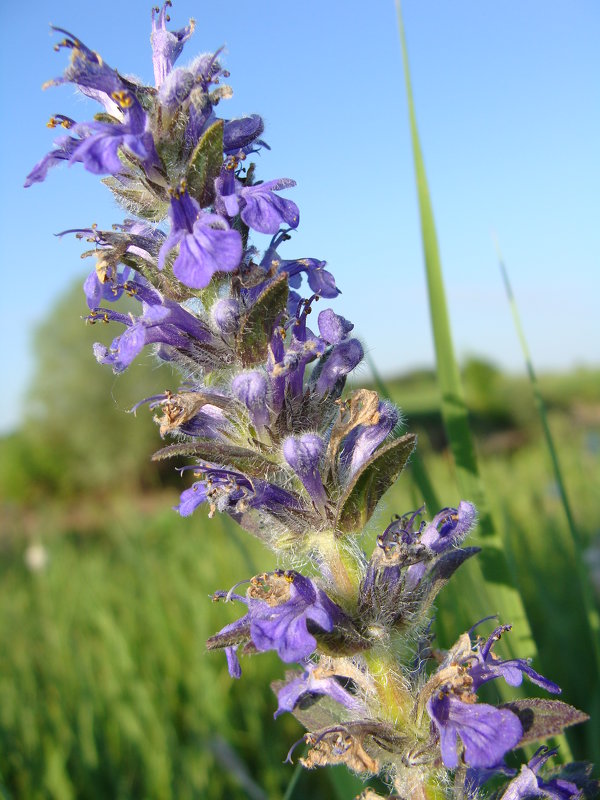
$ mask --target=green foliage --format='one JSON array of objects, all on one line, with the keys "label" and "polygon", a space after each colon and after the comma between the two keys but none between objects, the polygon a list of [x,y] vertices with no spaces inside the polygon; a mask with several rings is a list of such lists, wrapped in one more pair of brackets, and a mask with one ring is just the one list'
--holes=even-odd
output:
[{"label": "green foliage", "polygon": [[365,462],[353,478],[344,495],[340,498],[336,521],[336,528],[341,535],[362,530],[368,522],[383,495],[395,482],[401,473],[415,447],[416,439],[413,434],[407,434],[377,449],[374,455]]},{"label": "green foliage", "polygon": [[265,288],[242,320],[240,326],[236,342],[236,352],[246,367],[265,362],[273,327],[284,311],[286,306],[289,291],[286,275],[282,275],[274,280]]},{"label": "green foliage", "polygon": [[[208,521],[204,514],[184,521],[168,510],[109,508],[96,534],[84,536],[74,530],[45,531],[49,562],[44,572],[28,572],[23,562],[23,542],[15,540],[0,565],[0,610],[6,631],[12,631],[0,661],[0,772],[7,797],[28,799],[139,800],[222,800],[276,800],[283,797],[294,768],[283,764],[288,746],[304,732],[290,714],[273,721],[276,700],[268,685],[286,670],[274,653],[242,659],[243,675],[240,681],[230,679],[223,653],[206,653],[205,641],[213,631],[244,613],[240,606],[212,603],[209,594],[261,569],[275,567],[263,548],[221,517]],[[326,770],[301,774],[295,796],[325,800],[331,796],[331,782]],[[340,775],[339,780],[358,791],[356,780],[349,775]],[[163,509],[174,498],[159,498]]]},{"label": "green foliage", "polygon": [[210,204],[214,198],[214,181],[219,175],[223,161],[223,130],[224,124],[223,120],[218,120],[204,133],[195,148],[190,159],[188,171],[186,177],[189,190],[192,196],[196,197],[202,207]]},{"label": "green foliage", "polygon": [[[282,763],[287,748],[302,732],[289,714],[273,722],[274,697],[267,686],[286,671],[272,653],[243,659],[243,676],[239,682],[229,679],[222,654],[206,654],[204,639],[241,613],[240,608],[210,602],[209,594],[272,565],[261,545],[218,518],[209,521],[201,510],[185,521],[169,510],[176,496],[164,494],[154,499],[92,507],[83,495],[78,510],[92,519],[69,521],[66,508],[53,528],[44,509],[34,528],[49,552],[49,566],[40,573],[29,572],[22,563],[26,542],[21,538],[5,544],[0,575],[0,612],[7,634],[0,663],[0,773],[12,798],[232,798],[260,797],[247,787],[258,787],[268,798],[281,798],[294,769]],[[520,588],[537,639],[543,672],[562,686],[567,701],[590,714],[590,695],[599,678],[586,646],[584,612],[577,592],[564,592],[565,580],[576,579],[571,555],[563,546],[565,525],[541,445],[535,443],[512,454],[483,459],[482,468],[496,514],[505,522]],[[594,488],[600,481],[599,455],[586,447],[586,429],[575,435],[567,417],[555,419],[570,491],[583,537],[590,544],[600,528],[600,510]],[[438,597],[437,606],[444,633],[438,644],[448,647],[462,629],[473,623],[473,599],[467,593],[465,611],[453,604],[446,587]],[[446,457],[432,452],[424,435],[420,443],[433,484],[449,504],[460,499]],[[377,532],[392,513],[407,511],[421,501],[405,479],[387,493],[372,534]],[[294,797],[330,798],[332,794],[324,772],[302,773]],[[593,726],[588,723],[573,729],[569,737],[577,759],[593,755]],[[460,572],[454,578],[460,591],[469,592]]]}]

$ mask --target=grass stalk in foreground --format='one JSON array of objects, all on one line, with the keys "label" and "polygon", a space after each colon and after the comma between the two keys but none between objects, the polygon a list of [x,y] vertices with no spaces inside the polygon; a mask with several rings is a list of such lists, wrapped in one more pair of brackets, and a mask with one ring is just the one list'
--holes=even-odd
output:
[{"label": "grass stalk in foreground", "polygon": [[[515,586],[515,582],[504,548],[504,544],[494,524],[484,485],[480,475],[458,364],[454,351],[434,219],[417,125],[400,0],[395,0],[401,45],[412,143],[433,336],[436,355],[436,371],[441,394],[441,414],[455,464],[457,480],[462,496],[473,502],[479,510],[479,531],[483,550],[465,569],[478,610],[500,614],[500,621],[511,621],[519,633],[521,640],[505,640],[506,651],[514,658],[517,651],[530,657],[536,657],[537,648],[521,596]],[[565,736],[555,738],[555,742],[561,744],[560,759],[568,761],[572,756]],[[503,697],[507,697],[512,693],[502,684],[498,689]]]},{"label": "grass stalk in foreground", "polygon": [[573,515],[553,437],[550,428],[545,404],[543,399],[522,325],[516,301],[497,239],[494,237],[499,266],[517,334],[523,354],[536,405],[552,465],[554,476],[561,500],[571,538],[578,578],[578,584],[585,609],[592,647],[597,665],[600,671],[600,615],[596,605],[588,571],[583,558],[584,544]]},{"label": "grass stalk in foreground", "polygon": [[[408,59],[400,2],[396,0],[396,6],[403,61],[424,253],[432,327],[436,356],[437,377],[441,393],[441,413],[455,464],[457,479],[462,496],[472,501],[479,510],[479,532],[484,544],[483,552],[469,565],[479,600],[479,609],[488,613],[499,613],[502,620],[510,620],[520,633],[519,651],[533,657],[537,650],[521,598],[514,585],[505,553],[503,543],[494,526],[485,490],[480,475],[468,418],[468,413],[453,345],[433,212],[431,204],[425,168],[419,138],[411,84]],[[507,641],[507,650],[515,646]]]},{"label": "grass stalk in foreground", "polygon": [[282,800],[292,800],[296,787],[303,770],[302,763],[298,762],[295,767],[290,780],[288,784],[284,795],[283,796]]},{"label": "grass stalk in foreground", "polygon": [[424,252],[432,327],[436,354],[437,377],[441,392],[441,412],[450,447],[454,458],[458,484],[463,496],[474,502],[479,512],[479,532],[486,544],[477,561],[483,576],[478,582],[484,607],[488,613],[500,612],[502,619],[512,621],[521,636],[520,651],[532,657],[536,650],[522,601],[513,584],[502,542],[494,526],[487,497],[479,472],[457,360],[454,351],[434,220],[418,133],[400,3],[396,0],[396,4],[403,60]]}]

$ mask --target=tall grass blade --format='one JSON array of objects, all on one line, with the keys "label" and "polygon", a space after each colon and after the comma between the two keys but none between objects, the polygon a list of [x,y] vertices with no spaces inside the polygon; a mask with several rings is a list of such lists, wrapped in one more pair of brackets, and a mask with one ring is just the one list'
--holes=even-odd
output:
[{"label": "tall grass blade", "polygon": [[[441,392],[441,411],[447,436],[454,459],[458,484],[462,495],[475,503],[479,511],[479,534],[482,538],[483,551],[462,570],[478,609],[499,613],[501,620],[511,620],[519,634],[519,638],[504,639],[506,650],[511,657],[536,656],[537,648],[521,597],[515,586],[502,541],[494,525],[488,501],[480,474],[468,420],[468,413],[452,340],[434,219],[416,120],[400,1],[396,0],[397,16],[401,43],[422,234],[433,336],[436,354],[437,376]],[[555,739],[560,745],[560,760],[569,760],[572,756],[566,737],[562,736]],[[497,688],[502,696],[509,697],[514,691],[500,682]]]},{"label": "tall grass blade", "polygon": [[[477,607],[489,613],[499,612],[502,620],[511,620],[520,634],[518,649],[521,655],[535,656],[536,648],[521,598],[514,586],[501,539],[494,527],[487,498],[479,472],[459,370],[453,346],[433,213],[418,132],[410,78],[408,58],[399,0],[396,4],[403,60],[424,252],[432,327],[435,346],[438,382],[441,390],[441,411],[446,432],[455,463],[458,484],[462,495],[475,503],[479,512],[479,534],[484,541],[483,552],[472,563],[470,573],[474,579],[478,597]],[[507,641],[507,649],[512,650],[516,643]]]},{"label": "tall grass blade", "polygon": [[282,800],[292,800],[293,795],[303,770],[302,763],[298,762],[295,767],[291,778],[287,786],[284,794]]},{"label": "tall grass blade", "polygon": [[509,278],[507,269],[496,237],[494,237],[499,266],[517,334],[523,354],[536,405],[551,461],[555,480],[557,485],[571,538],[571,542],[578,578],[578,584],[582,599],[585,608],[591,643],[598,668],[600,671],[600,616],[596,604],[588,570],[583,557],[584,543],[573,515],[561,469],[558,455],[550,427],[545,404],[543,399],[522,325],[516,301]]}]

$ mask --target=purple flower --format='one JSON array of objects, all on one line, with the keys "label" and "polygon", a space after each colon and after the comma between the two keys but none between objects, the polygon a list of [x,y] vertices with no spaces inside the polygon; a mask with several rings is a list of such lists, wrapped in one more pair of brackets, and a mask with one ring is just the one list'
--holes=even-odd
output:
[{"label": "purple flower", "polygon": [[231,164],[223,168],[220,176],[215,182],[217,197],[216,207],[219,212],[225,214],[230,218],[240,214],[243,221],[252,229],[262,233],[276,234],[283,222],[293,228],[297,228],[299,221],[299,210],[294,202],[280,197],[274,192],[295,186],[295,182],[287,178],[269,181],[246,187],[236,179]]},{"label": "purple flower", "polygon": [[526,765],[522,765],[520,772],[507,786],[501,796],[502,800],[527,800],[534,797],[543,797],[552,800],[576,800],[583,797],[583,791],[578,788],[576,784],[559,777],[545,782],[538,774],[540,769],[548,759],[557,753],[556,749],[549,750],[546,746],[541,746]]},{"label": "purple flower", "polygon": [[334,346],[331,352],[322,365],[317,378],[315,386],[317,394],[322,396],[334,390],[340,381],[344,379],[358,364],[362,360],[364,353],[362,346],[357,339],[350,339]]},{"label": "purple flower", "polygon": [[85,168],[95,174],[116,174],[126,171],[118,156],[119,149],[123,148],[143,163],[150,166],[158,161],[151,133],[146,130],[146,115],[136,95],[131,91],[132,83],[124,81],[117,72],[107,65],[100,56],[67,31],[60,28],[52,29],[67,36],[54,49],[65,47],[71,49],[71,61],[63,76],[48,82],[46,86],[72,82],[86,95],[100,102],[108,113],[115,118],[115,123],[95,121],[74,125],[74,132],[82,137],[81,141],[60,140],[58,150],[51,153],[33,169],[34,175],[28,176],[28,181],[42,180],[49,168],[68,151],[70,161],[82,162]]},{"label": "purple flower", "polygon": [[123,122],[108,123],[104,122],[87,122],[76,125],[74,131],[85,137],[73,152],[70,159],[71,162],[81,162],[87,170],[95,174],[110,174],[114,175],[127,171],[118,155],[121,147],[148,167],[158,161],[155,149],[152,134],[146,130],[146,115],[139,102],[131,92],[124,90],[112,94],[122,111]]},{"label": "purple flower", "polygon": [[108,113],[113,113],[119,109],[112,95],[126,89],[126,85],[114,69],[109,66],[100,56],[85,45],[76,37],[62,28],[51,26],[52,31],[65,34],[65,38],[53,49],[58,50],[63,47],[71,50],[71,60],[63,75],[45,83],[44,88],[70,82],[75,83],[84,94],[102,103]]},{"label": "purple flower", "polygon": [[347,464],[349,477],[353,476],[368,460],[397,424],[399,419],[399,411],[390,403],[386,401],[378,403],[379,420],[373,425],[359,425],[353,429],[344,441],[341,457],[342,463]]},{"label": "purple flower", "polygon": [[156,88],[159,89],[167,76],[171,71],[175,62],[181,53],[185,43],[191,36],[195,25],[192,19],[189,24],[180,30],[172,31],[167,30],[166,23],[170,20],[166,9],[172,5],[171,0],[166,0],[160,9],[152,8],[152,23],[151,42],[153,54],[152,56]]},{"label": "purple flower", "polygon": [[93,309],[87,319],[92,323],[101,320],[106,322],[113,321],[118,322],[126,326],[125,332],[113,340],[110,349],[98,343],[94,346],[94,354],[99,362],[111,365],[115,373],[121,372],[129,366],[145,345],[152,343],[160,343],[182,350],[188,350],[197,342],[208,342],[211,338],[211,334],[195,316],[186,311],[175,301],[165,299],[156,291],[139,279],[123,285],[124,290],[142,301],[143,314],[139,317],[127,316],[111,309],[99,308]]},{"label": "purple flower", "polygon": [[327,497],[321,478],[319,470],[319,463],[324,452],[325,446],[321,437],[315,434],[308,433],[298,437],[289,436],[283,443],[283,454],[287,462],[295,471],[318,509],[323,513]]},{"label": "purple flower", "polygon": [[318,320],[318,325],[321,336],[328,344],[339,344],[355,326],[343,317],[338,315],[331,309],[325,309],[319,313]]},{"label": "purple flower", "polygon": [[[462,563],[476,553],[479,549],[454,547],[466,534],[475,513],[474,507],[469,503],[461,502],[458,509],[443,509],[430,524],[419,520],[423,513],[424,507],[394,520],[377,539],[377,544],[372,554],[360,588],[359,605],[363,613],[385,621],[389,626],[410,624],[419,617],[421,608],[428,608],[444,584]],[[471,648],[469,647],[469,665],[472,660]],[[423,544],[424,537],[431,545]],[[443,531],[442,537],[438,527]]]},{"label": "purple flower", "polygon": [[[76,138],[72,136],[65,135],[58,138],[54,141],[55,148],[45,155],[33,168],[27,176],[24,185],[25,189],[37,182],[43,182],[51,168],[65,161],[70,161],[74,152],[80,145],[84,139],[80,136]],[[54,127],[57,122],[66,128],[70,128],[76,123],[63,115],[58,115],[50,120],[49,126]]]},{"label": "purple flower", "polygon": [[232,335],[237,331],[240,314],[240,304],[235,298],[227,298],[218,300],[214,303],[211,309],[211,315],[214,322],[218,329],[225,335]]},{"label": "purple flower", "polygon": [[97,309],[103,300],[113,302],[121,297],[124,291],[136,294],[138,282],[128,282],[131,271],[129,267],[119,268],[119,264],[126,254],[140,258],[150,263],[154,262],[165,236],[162,231],[142,222],[126,219],[123,224],[113,226],[112,231],[100,231],[96,227],[84,229],[73,229],[61,232],[58,237],[72,232],[79,239],[84,238],[95,245],[97,262],[96,267],[89,275],[84,283],[84,291],[89,309]]},{"label": "purple flower", "polygon": [[470,667],[470,673],[473,680],[473,690],[475,691],[483,684],[501,676],[510,686],[520,686],[525,674],[529,680],[551,693],[557,694],[561,693],[561,688],[555,683],[547,679],[532,669],[527,660],[523,659],[515,659],[501,660],[492,652],[494,645],[501,637],[502,633],[511,630],[512,625],[504,625],[496,628],[476,654],[477,659]]},{"label": "purple flower", "polygon": [[274,607],[267,603],[251,615],[251,638],[257,649],[263,651],[275,649],[282,660],[289,663],[308,657],[316,649],[316,639],[309,630],[309,624],[313,623],[321,631],[331,632],[336,624],[343,616],[341,609],[311,580],[296,572],[291,572],[285,580],[290,580],[289,600]]},{"label": "purple flower", "polygon": [[268,384],[265,375],[257,371],[242,373],[236,376],[232,383],[232,392],[241,402],[245,404],[256,427],[259,431],[263,430],[270,420],[270,414],[267,405]]},{"label": "purple flower", "polygon": [[180,242],[180,249],[173,265],[173,272],[178,279],[191,288],[206,288],[215,272],[230,272],[238,268],[242,255],[242,241],[238,231],[231,230],[226,220],[221,215],[202,212],[198,203],[186,192],[172,196],[169,212],[171,231],[161,249],[158,262],[159,269],[163,268],[167,254]]},{"label": "purple flower", "polygon": [[202,476],[202,480],[196,482],[190,488],[183,491],[180,497],[180,504],[175,509],[183,516],[190,516],[203,502],[208,502],[210,507],[209,516],[213,516],[216,511],[228,513],[234,517],[249,509],[256,509],[277,516],[283,512],[297,511],[303,508],[296,497],[280,487],[259,479],[250,479],[242,473],[212,465],[204,464],[193,468]]},{"label": "purple flower", "polygon": [[492,767],[499,763],[507,752],[517,745],[523,733],[521,724],[517,716],[507,709],[499,709],[483,703],[464,702],[457,697],[440,691],[427,702],[427,710],[439,734],[442,759],[445,766],[452,769],[458,766],[457,737],[462,740],[464,747],[464,760],[468,765],[478,768]]},{"label": "purple flower", "polygon": [[307,662],[303,673],[288,673],[287,677],[293,676],[277,691],[278,705],[274,718],[285,712],[292,712],[300,700],[308,695],[325,695],[330,697],[338,703],[353,711],[365,711],[364,704],[344,688],[336,678],[334,670],[324,668],[320,665]]},{"label": "purple flower", "polygon": [[249,638],[252,645],[260,652],[275,650],[284,662],[290,663],[301,661],[313,653],[318,645],[314,634],[333,631],[334,627],[347,619],[341,608],[335,603],[310,579],[295,571],[278,571],[253,578],[246,597],[218,591],[214,598],[234,599],[246,604],[247,612],[245,616],[224,628],[208,641],[209,648],[222,647],[231,647]]},{"label": "purple flower", "polygon": [[[467,501],[460,501],[458,508],[446,508],[439,512],[421,533],[419,539],[420,545],[425,546],[430,553],[437,555],[461,543],[476,523],[476,508]],[[406,577],[406,586],[408,590],[414,589],[421,580],[427,569],[425,561],[408,566]]]}]

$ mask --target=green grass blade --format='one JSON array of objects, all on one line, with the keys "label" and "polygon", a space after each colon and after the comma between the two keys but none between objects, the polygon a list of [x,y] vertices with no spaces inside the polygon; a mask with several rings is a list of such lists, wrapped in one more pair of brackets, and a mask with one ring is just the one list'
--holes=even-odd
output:
[{"label": "green grass blade", "polygon": [[584,543],[573,515],[561,469],[558,455],[550,428],[545,404],[543,399],[522,325],[516,301],[499,245],[495,238],[499,266],[517,334],[523,353],[529,378],[551,461],[554,474],[570,534],[574,559],[578,576],[578,584],[586,613],[592,647],[597,664],[600,671],[600,616],[595,600],[589,574],[583,558]]},{"label": "green grass blade", "polygon": [[[498,612],[503,620],[511,620],[520,634],[518,649],[521,655],[535,656],[536,648],[521,598],[514,586],[501,539],[494,527],[487,498],[480,476],[468,419],[468,413],[453,345],[433,213],[418,132],[411,85],[407,52],[399,0],[396,3],[402,51],[417,188],[432,326],[436,356],[438,381],[441,392],[441,411],[448,440],[454,458],[458,483],[462,495],[475,503],[479,512],[479,535],[483,540],[484,548],[478,559],[474,559],[470,568],[478,595],[477,608],[490,613]],[[507,648],[512,649],[515,645],[507,641]]]},{"label": "green grass blade", "polygon": [[[494,525],[484,487],[480,475],[468,418],[468,412],[453,346],[433,213],[418,132],[410,76],[407,51],[401,12],[400,0],[396,0],[397,14],[401,44],[422,232],[432,326],[436,356],[438,381],[441,392],[441,410],[445,428],[455,463],[458,484],[462,495],[474,502],[479,511],[479,531],[483,546],[482,552],[463,569],[462,579],[473,601],[474,613],[485,611],[499,613],[501,620],[510,620],[520,635],[511,641],[508,637],[504,639],[506,651],[511,657],[536,657],[537,648],[520,594],[515,587],[502,541]],[[565,736],[556,739],[561,745],[559,758],[564,761],[573,758]],[[502,697],[514,696],[514,690],[500,683],[497,688]]]},{"label": "green grass blade", "polygon": [[293,796],[295,790],[300,777],[303,771],[303,766],[299,761],[295,767],[291,778],[286,788],[286,790],[282,800],[291,800]]}]

